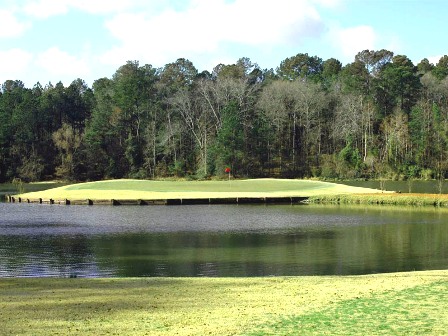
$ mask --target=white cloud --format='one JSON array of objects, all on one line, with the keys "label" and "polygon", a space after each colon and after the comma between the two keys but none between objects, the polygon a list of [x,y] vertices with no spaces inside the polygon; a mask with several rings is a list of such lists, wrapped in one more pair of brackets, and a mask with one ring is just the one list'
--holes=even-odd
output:
[{"label": "white cloud", "polygon": [[34,0],[26,3],[24,7],[24,11],[27,15],[41,19],[45,19],[55,15],[59,15],[64,14],[68,12],[67,1],[63,0]]},{"label": "white cloud", "polygon": [[342,0],[314,0],[314,2],[321,5],[325,7],[334,8],[341,4]]},{"label": "white cloud", "polygon": [[16,17],[12,11],[4,10],[0,10],[0,38],[10,38],[20,36],[31,26],[29,23],[20,22]]},{"label": "white cloud", "polygon": [[368,26],[360,26],[345,28],[340,28],[335,26],[331,28],[328,36],[335,49],[340,53],[342,62],[353,62],[355,55],[359,52],[367,49],[371,50],[375,50],[376,43],[378,39],[377,35],[372,27]]},{"label": "white cloud", "polygon": [[225,48],[231,45],[259,48],[265,50],[286,45],[291,46],[298,45],[305,38],[321,34],[323,30],[323,24],[311,0],[277,0],[274,7],[271,2],[251,0],[237,0],[230,2],[223,0],[192,0],[184,11],[168,9],[154,16],[151,12],[118,14],[106,22],[105,26],[113,37],[117,38],[117,45],[102,55],[102,61],[108,64],[119,65],[130,59],[140,59],[148,60],[151,64],[163,65],[166,60],[174,60],[179,57],[188,57],[200,55],[207,53],[213,58],[218,54],[228,54]]},{"label": "white cloud", "polygon": [[121,0],[28,0],[24,6],[24,11],[29,15],[36,18],[45,19],[53,16],[65,14],[71,9],[75,9],[92,14],[100,14],[117,13],[125,11],[132,8],[140,3],[141,0],[129,0],[125,1]]},{"label": "white cloud", "polygon": [[63,51],[56,47],[53,47],[37,55],[36,64],[50,74],[59,77],[60,80],[63,80],[63,77],[72,80],[77,78],[81,78],[84,76],[89,75],[90,71],[88,63],[84,58],[80,58]]},{"label": "white cloud", "polygon": [[33,57],[29,52],[16,48],[5,51],[0,51],[0,83],[2,83],[6,80],[10,79],[15,80],[21,80],[28,70]]},{"label": "white cloud", "polygon": [[[428,58],[429,63],[432,63],[433,65],[437,65],[439,61],[444,55],[438,55],[429,57]],[[416,65],[419,61],[420,63],[420,60],[416,63],[415,63]]]},{"label": "white cloud", "polygon": [[73,7],[92,14],[118,13],[125,11],[132,8],[136,5],[136,1],[132,1],[128,0],[127,1],[121,0],[69,0],[68,3]]}]

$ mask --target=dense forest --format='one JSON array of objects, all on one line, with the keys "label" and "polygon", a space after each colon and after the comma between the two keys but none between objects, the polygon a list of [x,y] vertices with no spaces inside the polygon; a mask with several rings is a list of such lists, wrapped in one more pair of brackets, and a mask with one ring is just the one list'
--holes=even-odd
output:
[{"label": "dense forest", "polygon": [[190,61],[182,58],[159,69],[133,60],[120,67],[111,78],[102,78],[95,81],[90,89],[82,79],[75,80],[67,87],[60,83],[43,86],[38,83],[32,88],[26,88],[20,80],[8,80],[2,85],[0,93],[0,183],[18,178],[25,181],[56,179],[84,181],[123,177],[138,178],[182,177],[203,178],[222,175],[228,166],[236,177],[252,177],[385,178],[401,179],[428,178],[445,179],[448,167],[448,56],[443,56],[435,66],[425,59],[415,66],[408,57],[386,50],[372,51],[366,50],[357,54],[353,63],[345,65],[333,58],[324,61],[319,57],[301,53],[283,60],[276,69],[264,70],[247,58],[241,58],[234,64],[216,66],[212,72],[199,72]]}]

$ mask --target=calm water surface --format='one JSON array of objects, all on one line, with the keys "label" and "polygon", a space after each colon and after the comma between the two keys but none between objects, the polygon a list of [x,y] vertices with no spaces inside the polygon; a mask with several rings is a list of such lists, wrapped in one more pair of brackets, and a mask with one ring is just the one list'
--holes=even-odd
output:
[{"label": "calm water surface", "polygon": [[426,208],[321,206],[317,205],[235,205],[153,206],[67,206],[0,203],[0,277],[70,277],[211,276],[236,276],[359,274],[432,269],[448,269],[448,211],[444,209]]}]

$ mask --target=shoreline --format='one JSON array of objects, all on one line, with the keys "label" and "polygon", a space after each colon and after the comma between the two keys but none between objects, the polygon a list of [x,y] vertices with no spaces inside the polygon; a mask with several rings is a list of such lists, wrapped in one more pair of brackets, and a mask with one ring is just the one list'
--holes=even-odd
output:
[{"label": "shoreline", "polygon": [[41,198],[25,198],[6,195],[6,201],[9,203],[27,203],[48,204],[71,205],[112,205],[116,206],[121,205],[180,205],[227,204],[298,204],[306,202],[310,197],[291,196],[281,197],[229,197],[189,198],[146,199],[71,199],[55,199],[49,198],[45,199]]},{"label": "shoreline", "polygon": [[141,206],[150,205],[165,205],[169,206],[192,205],[246,204],[342,204],[387,205],[420,206],[448,207],[448,194],[412,194],[390,193],[336,194],[328,194],[304,196],[261,196],[258,194],[252,197],[242,193],[241,196],[232,195],[232,197],[221,197],[215,194],[210,197],[189,197],[173,198],[162,198],[158,197],[145,199],[139,198],[126,198],[122,199],[106,198],[102,199],[92,198],[78,198],[74,199],[62,198],[33,198],[5,195],[5,201],[8,203],[15,203],[69,205],[110,205],[114,206],[127,205],[137,205]]}]

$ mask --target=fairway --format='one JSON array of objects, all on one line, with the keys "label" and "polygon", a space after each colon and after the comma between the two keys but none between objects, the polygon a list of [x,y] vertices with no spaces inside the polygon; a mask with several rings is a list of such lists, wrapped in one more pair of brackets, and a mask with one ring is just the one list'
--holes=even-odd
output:
[{"label": "fairway", "polygon": [[205,335],[420,335],[443,335],[448,329],[448,271],[427,271],[423,272],[397,273],[357,276],[276,277],[270,278],[170,278],[86,279],[0,279],[0,322],[3,334],[38,335]]},{"label": "fairway", "polygon": [[253,197],[307,197],[317,195],[327,195],[361,193],[378,193],[380,190],[348,186],[340,184],[326,182],[306,180],[272,179],[257,179],[222,181],[162,181],[121,179],[74,184],[38,192],[26,193],[18,196],[33,199],[39,198],[68,199],[144,199],[148,200],[155,199],[189,199],[212,198]]}]

